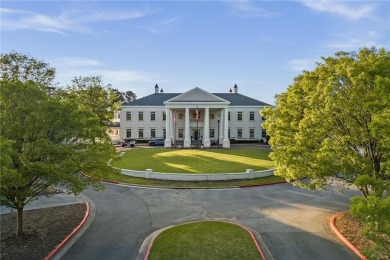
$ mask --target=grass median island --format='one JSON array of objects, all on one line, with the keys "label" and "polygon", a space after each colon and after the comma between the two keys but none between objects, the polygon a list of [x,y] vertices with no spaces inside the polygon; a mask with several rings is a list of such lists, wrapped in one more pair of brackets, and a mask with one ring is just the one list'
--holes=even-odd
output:
[{"label": "grass median island", "polygon": [[275,167],[272,161],[268,156],[270,151],[259,149],[238,149],[238,148],[211,150],[202,149],[198,150],[192,149],[173,149],[155,148],[153,149],[133,149],[126,151],[124,155],[118,160],[114,161],[112,165],[119,168],[143,171],[146,169],[153,169],[154,172],[181,173],[228,173],[245,172],[246,169],[252,169],[256,171],[269,169]]},{"label": "grass median island", "polygon": [[157,236],[150,251],[149,260],[164,259],[186,259],[190,260],[209,259],[244,259],[248,260],[255,259],[262,259],[261,256],[248,232],[241,227],[230,223],[211,221],[205,221],[186,224],[173,227],[164,231]]}]

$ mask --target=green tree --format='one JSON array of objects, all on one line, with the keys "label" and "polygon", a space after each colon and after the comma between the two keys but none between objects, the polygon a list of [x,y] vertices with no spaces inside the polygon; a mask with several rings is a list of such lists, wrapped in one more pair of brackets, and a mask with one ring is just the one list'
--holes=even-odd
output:
[{"label": "green tree", "polygon": [[95,76],[91,77],[75,77],[72,81],[72,85],[67,87],[62,93],[64,97],[73,101],[79,104],[81,110],[88,115],[89,124],[94,124],[99,133],[93,132],[94,128],[85,129],[85,131],[89,131],[91,135],[97,138],[105,138],[107,134],[104,134],[108,129],[109,124],[113,117],[115,112],[120,109],[120,104],[118,101],[118,94],[112,89],[110,84],[105,85],[99,76]]},{"label": "green tree", "polygon": [[130,102],[136,100],[137,97],[135,93],[131,91],[121,92],[117,89],[112,89],[112,91],[119,97],[114,101],[121,103],[126,102]]},{"label": "green tree", "polygon": [[364,225],[363,230],[363,235],[369,239],[375,242],[375,245],[363,251],[364,255],[371,259],[390,259],[390,249],[389,245],[390,241],[390,197],[384,198],[379,198],[374,196],[370,196],[366,198],[360,196],[352,197],[351,214],[361,220]]},{"label": "green tree", "polygon": [[49,64],[32,57],[28,55],[13,51],[6,54],[0,54],[0,72],[2,80],[19,81],[23,82],[32,81],[47,87],[49,92],[52,92],[55,88],[54,80],[55,78],[55,69],[50,67]]},{"label": "green tree", "polygon": [[79,193],[88,185],[92,185],[96,188],[102,187],[98,180],[108,173],[116,171],[106,163],[116,156],[115,150],[109,143],[105,128],[101,128],[97,118],[99,117],[87,111],[74,99],[60,98],[52,95],[48,95],[44,87],[31,81],[24,82],[18,81],[8,81],[2,80],[0,95],[0,137],[1,153],[0,157],[1,167],[0,204],[16,209],[18,214],[16,234],[20,235],[23,231],[23,207],[51,185],[63,184],[72,192]]},{"label": "green tree", "polygon": [[126,91],[125,93],[124,91],[124,96],[127,102],[130,102],[136,100],[137,98],[136,94],[132,91]]},{"label": "green tree", "polygon": [[[306,188],[325,188],[327,176],[341,176],[347,180],[356,184],[363,196],[362,200],[369,201],[373,197],[378,199],[378,204],[390,195],[390,169],[389,165],[390,153],[390,53],[384,49],[365,48],[357,52],[337,52],[334,57],[323,58],[323,62],[318,64],[315,70],[305,72],[295,78],[294,82],[285,93],[276,96],[276,106],[265,109],[262,113],[267,121],[263,124],[271,138],[270,143],[273,151],[270,156],[275,161],[277,168],[275,174],[285,177],[289,181]],[[370,211],[361,206],[352,211],[357,216],[361,216]],[[359,199],[353,199],[352,204],[366,205]],[[360,217],[366,225],[369,218],[366,214],[366,219]],[[390,223],[390,214],[383,221]],[[379,222],[377,228],[378,233],[382,228]],[[363,214],[358,214],[356,209],[360,209]],[[309,179],[300,180],[305,177]]]}]

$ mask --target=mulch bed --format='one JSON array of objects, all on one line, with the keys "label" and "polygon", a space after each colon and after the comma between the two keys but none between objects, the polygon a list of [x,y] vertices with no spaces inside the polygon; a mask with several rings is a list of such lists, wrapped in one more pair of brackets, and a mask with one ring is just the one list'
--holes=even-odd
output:
[{"label": "mulch bed", "polygon": [[24,212],[24,234],[21,236],[15,236],[17,215],[15,211],[14,213],[0,215],[0,236],[1,240],[0,249],[0,259],[43,259],[68,235],[72,232],[74,228],[78,226],[84,217],[86,211],[86,207],[85,203],[79,203],[70,205],[27,211]]},{"label": "mulch bed", "polygon": [[373,242],[367,239],[362,236],[362,230],[363,226],[361,222],[355,218],[348,212],[345,213],[340,215],[336,218],[335,223],[336,226],[345,237],[362,252],[363,249],[365,249],[369,248],[373,246]]}]

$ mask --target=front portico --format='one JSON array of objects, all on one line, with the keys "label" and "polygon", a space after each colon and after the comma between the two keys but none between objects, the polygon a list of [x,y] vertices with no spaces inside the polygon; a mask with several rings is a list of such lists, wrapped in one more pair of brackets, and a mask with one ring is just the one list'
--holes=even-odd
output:
[{"label": "front portico", "polygon": [[[210,128],[217,129],[216,138],[214,132],[214,139],[225,148],[230,148],[230,142],[228,136],[228,110],[230,102],[226,100],[199,88],[195,88],[191,90],[175,97],[164,102],[166,113],[166,136],[164,146],[166,148],[172,147],[172,144],[179,140],[183,140],[183,144],[184,148],[190,148],[192,140],[200,140],[204,148],[209,148],[211,145],[210,132]],[[177,133],[177,129],[181,130],[184,133]]]}]

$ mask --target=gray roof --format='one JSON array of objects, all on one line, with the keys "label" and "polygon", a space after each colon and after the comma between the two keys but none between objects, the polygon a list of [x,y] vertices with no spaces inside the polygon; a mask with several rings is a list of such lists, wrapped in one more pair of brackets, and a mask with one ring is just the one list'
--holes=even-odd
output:
[{"label": "gray roof", "polygon": [[[149,95],[133,101],[124,103],[121,105],[126,106],[164,106],[164,102],[177,96],[183,93],[155,93],[150,95]],[[238,93],[210,93],[217,96],[230,102],[230,106],[271,106],[268,104],[263,102],[246,96]]]},{"label": "gray roof", "polygon": [[133,101],[124,103],[121,105],[126,106],[166,106],[162,103],[164,102],[181,94],[179,93],[156,93],[149,95]]},{"label": "gray roof", "polygon": [[268,104],[263,102],[249,97],[238,93],[211,93],[217,96],[230,102],[230,106],[271,106]]}]

